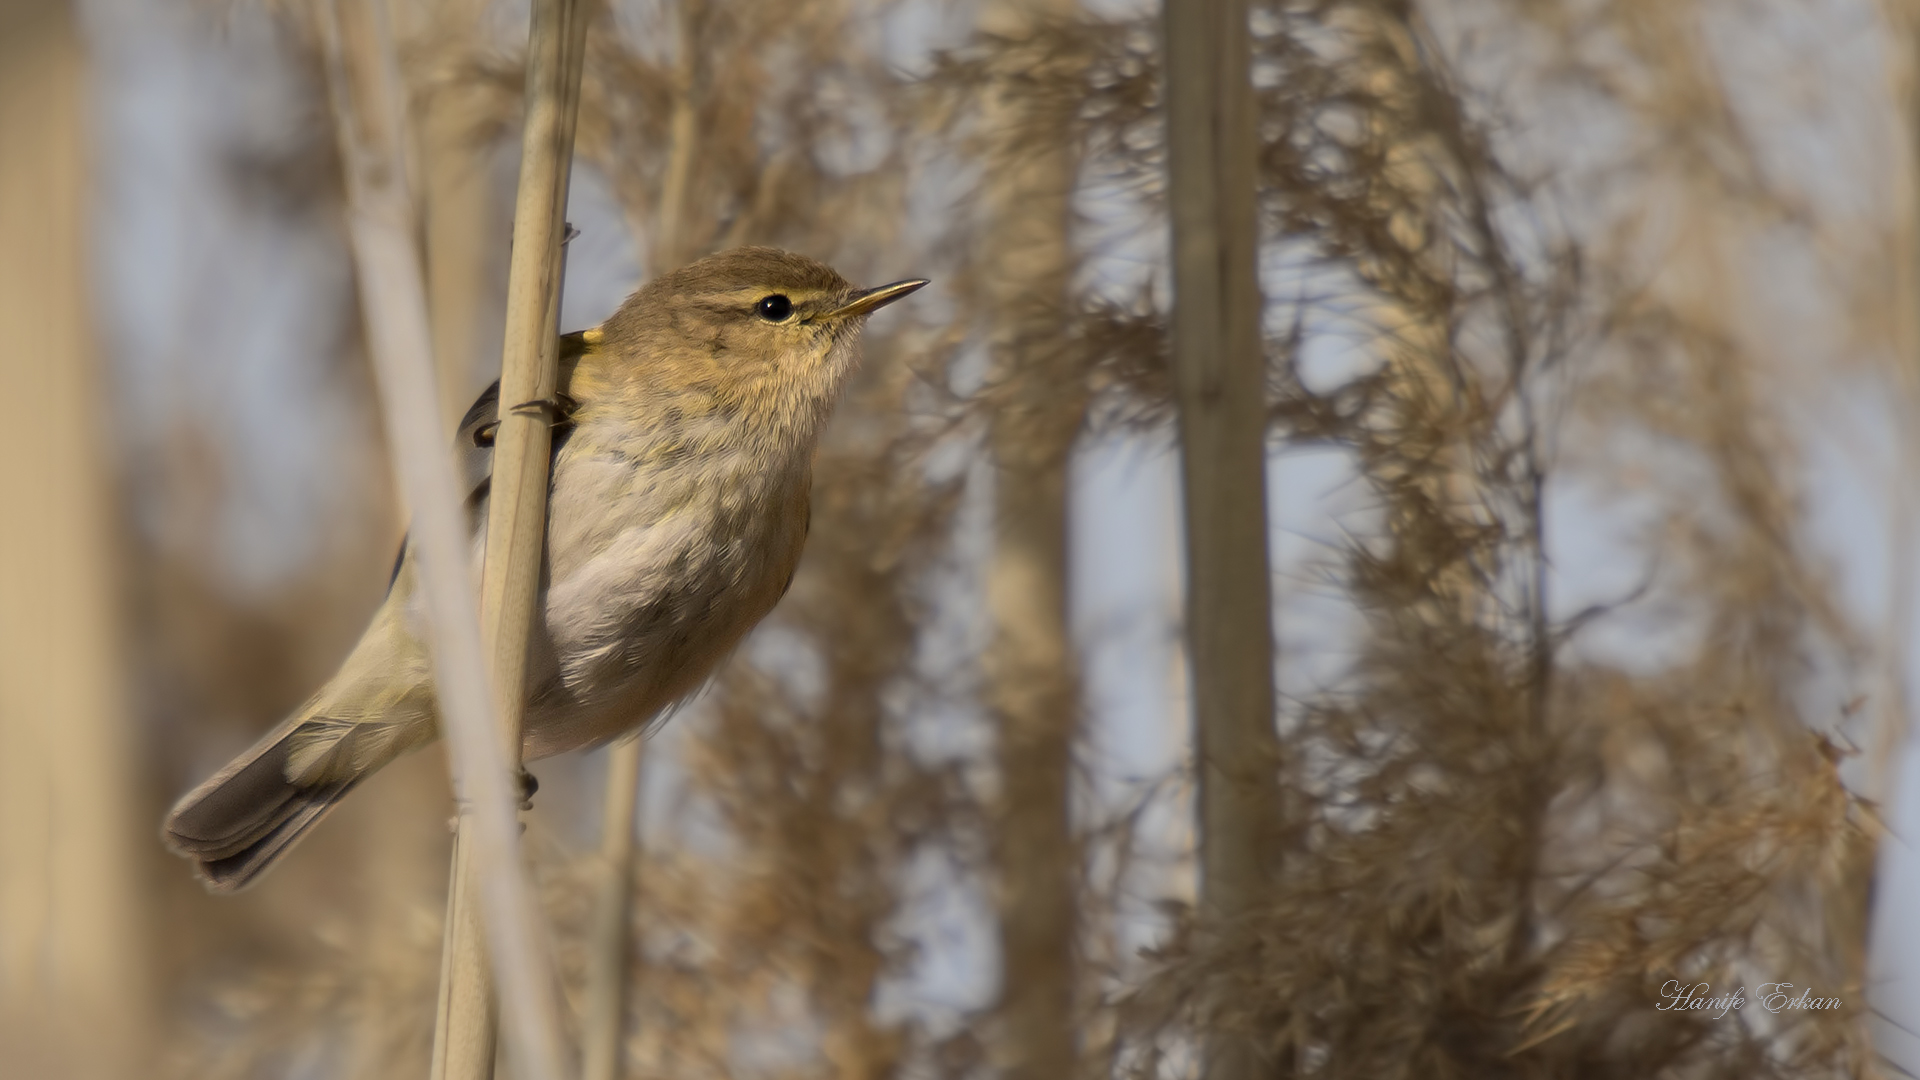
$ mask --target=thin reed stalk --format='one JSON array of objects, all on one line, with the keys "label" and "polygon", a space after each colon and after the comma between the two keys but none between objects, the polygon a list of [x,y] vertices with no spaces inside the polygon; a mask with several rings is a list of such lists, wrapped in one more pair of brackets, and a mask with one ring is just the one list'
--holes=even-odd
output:
[{"label": "thin reed stalk", "polygon": [[[497,737],[505,754],[519,761],[527,647],[542,561],[552,421],[557,411],[557,332],[565,212],[588,14],[579,0],[541,0],[533,6],[528,49],[525,121],[508,290],[500,391],[501,410],[494,443],[480,622],[500,707]],[[518,1025],[520,1008],[542,1013],[538,1026],[546,1042],[515,1053],[516,1071],[525,1076],[556,1077],[571,1072],[560,1036],[560,1007],[549,957],[542,956],[540,971],[504,962],[497,933],[486,939],[498,972],[481,949],[475,895],[493,922],[494,886],[473,858],[485,835],[471,836],[464,817],[456,836],[432,1074],[435,1080],[482,1080],[492,1075],[498,1004],[505,1004]]]},{"label": "thin reed stalk", "polygon": [[497,738],[468,566],[468,546],[435,390],[427,302],[413,226],[405,147],[405,104],[384,11],[369,0],[343,0],[321,7],[319,24],[347,180],[349,229],[369,343],[383,398],[388,439],[412,515],[412,543],[416,546],[428,608],[434,677],[463,817],[455,862],[471,866],[470,888],[484,908],[488,948],[502,972],[516,1031],[510,1045],[519,1075],[535,1080],[555,1080],[564,1074],[557,986],[537,915],[536,899],[522,867],[509,761]]},{"label": "thin reed stalk", "polygon": [[102,79],[91,71],[80,5],[59,0],[29,0],[0,6],[0,308],[0,396],[13,406],[0,426],[0,497],[9,525],[0,531],[0,746],[0,912],[0,1051],[7,1075],[122,1078],[146,1075],[158,1029],[153,979],[160,925],[148,902],[155,891],[143,852],[144,743],[132,720],[126,658],[117,624],[125,599],[116,565],[118,530],[114,508],[113,427],[100,422],[113,370],[95,346],[96,295],[91,263],[113,249],[92,241],[95,159],[98,108],[90,100]]},{"label": "thin reed stalk", "polygon": [[[1261,345],[1261,297],[1256,275],[1255,132],[1246,0],[1182,0],[1165,6],[1167,136],[1175,292],[1172,325],[1172,350],[1180,433],[1187,547],[1186,615],[1195,722],[1195,762],[1200,804],[1200,898],[1203,918],[1216,925],[1244,917],[1264,901],[1280,804],[1275,781],[1280,752],[1274,724],[1273,648],[1264,467],[1265,379]],[[1221,1034],[1208,1049],[1208,1080],[1249,1080],[1261,1071],[1252,1042],[1238,1035]]]},{"label": "thin reed stalk", "polygon": [[[981,123],[990,163],[980,194],[984,220],[977,260],[997,402],[990,425],[989,449],[994,465],[994,547],[985,589],[994,632],[986,659],[1001,789],[993,841],[1001,965],[998,1048],[1008,1080],[1049,1080],[1079,1072],[1075,984],[1079,915],[1075,890],[1081,858],[1073,827],[1073,762],[1081,711],[1078,662],[1069,627],[1069,461],[1086,412],[1085,384],[1060,342],[1076,260],[1071,241],[1072,199],[1078,163],[1073,130],[1075,98],[1035,93],[1018,78],[1004,78],[983,97]],[[1050,0],[1044,5],[993,3],[982,11],[980,31],[1014,40],[1074,14],[1073,0]],[[1078,69],[1078,55],[1042,59],[1053,67]]]},{"label": "thin reed stalk", "polygon": [[587,1000],[583,1049],[585,1080],[616,1080],[620,1076],[629,962],[632,880],[636,857],[635,816],[639,795],[644,738],[637,734],[609,747],[601,851],[603,873],[591,923],[587,978]]}]

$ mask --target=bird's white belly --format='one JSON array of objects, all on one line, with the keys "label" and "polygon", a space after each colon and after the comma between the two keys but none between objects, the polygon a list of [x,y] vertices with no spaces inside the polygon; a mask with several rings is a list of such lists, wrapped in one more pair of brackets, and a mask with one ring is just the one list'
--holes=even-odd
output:
[{"label": "bird's white belly", "polygon": [[698,689],[744,634],[778,601],[804,538],[804,479],[794,526],[791,493],[774,484],[754,492],[697,486],[663,487],[625,458],[569,460],[557,476],[549,512],[548,580],[543,597],[544,626],[529,658],[528,757],[540,757],[605,741],[649,720]]}]

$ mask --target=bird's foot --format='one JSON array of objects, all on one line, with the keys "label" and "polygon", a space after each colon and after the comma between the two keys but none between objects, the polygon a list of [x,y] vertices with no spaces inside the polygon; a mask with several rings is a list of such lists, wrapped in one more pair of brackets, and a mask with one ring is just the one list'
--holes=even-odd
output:
[{"label": "bird's foot", "polygon": [[564,394],[556,393],[552,397],[523,402],[513,406],[509,411],[515,415],[532,416],[542,418],[552,427],[565,422],[578,406],[575,400]]}]

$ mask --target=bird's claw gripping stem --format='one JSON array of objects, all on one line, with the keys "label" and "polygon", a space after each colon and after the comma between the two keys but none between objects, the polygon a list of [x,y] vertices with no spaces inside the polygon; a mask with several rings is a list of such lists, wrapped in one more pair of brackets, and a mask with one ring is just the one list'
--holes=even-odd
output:
[{"label": "bird's claw gripping stem", "polygon": [[564,394],[557,394],[552,397],[523,402],[512,407],[510,411],[515,415],[530,416],[537,416],[546,420],[549,425],[559,424],[567,418],[578,404]]}]

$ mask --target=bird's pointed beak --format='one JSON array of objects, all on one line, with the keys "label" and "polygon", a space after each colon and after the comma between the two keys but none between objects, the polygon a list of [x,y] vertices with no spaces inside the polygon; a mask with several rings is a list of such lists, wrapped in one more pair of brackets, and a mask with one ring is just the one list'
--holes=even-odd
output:
[{"label": "bird's pointed beak", "polygon": [[838,319],[864,315],[904,297],[929,284],[928,279],[909,279],[857,292],[844,304],[828,313],[827,318]]}]

